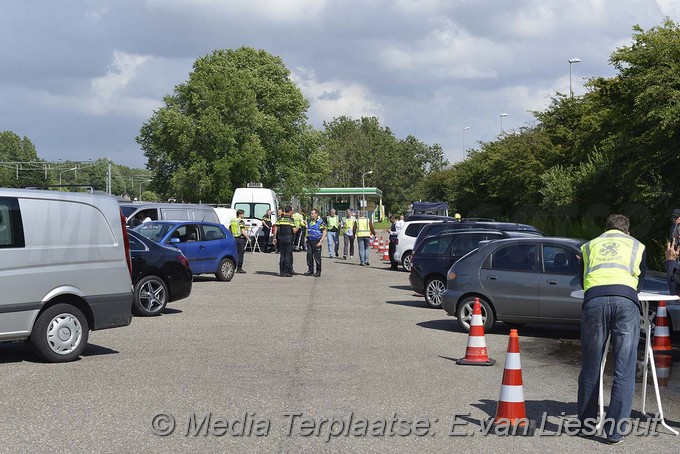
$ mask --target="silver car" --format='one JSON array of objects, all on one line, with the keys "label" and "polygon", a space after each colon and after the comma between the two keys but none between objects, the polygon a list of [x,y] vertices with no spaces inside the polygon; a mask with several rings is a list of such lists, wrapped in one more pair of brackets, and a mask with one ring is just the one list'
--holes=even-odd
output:
[{"label": "silver car", "polygon": [[[545,323],[576,324],[580,322],[582,301],[571,297],[570,292],[581,289],[579,274],[580,247],[585,241],[575,239],[547,237],[529,237],[496,240],[481,246],[461,259],[450,268],[447,278],[447,290],[443,293],[442,306],[449,315],[456,316],[461,326],[468,331],[475,297],[480,298],[485,331],[490,331],[497,320],[516,326],[528,323]],[[643,285],[644,291],[667,292],[668,288],[664,273],[647,271]],[[680,304],[674,301],[668,301],[668,311],[671,321],[680,319]]]}]

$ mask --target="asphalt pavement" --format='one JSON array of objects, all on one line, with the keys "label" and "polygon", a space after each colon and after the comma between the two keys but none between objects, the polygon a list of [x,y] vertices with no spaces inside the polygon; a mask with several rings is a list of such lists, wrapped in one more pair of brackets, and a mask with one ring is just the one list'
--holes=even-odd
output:
[{"label": "asphalt pavement", "polygon": [[[579,366],[579,332],[572,327],[522,327],[519,332],[527,416],[537,421],[537,433],[532,437],[486,434],[488,418],[495,415],[502,379],[509,329],[500,323],[485,337],[494,367],[458,366],[454,360],[464,356],[468,336],[446,312],[427,308],[422,297],[413,294],[405,272],[394,272],[372,252],[371,267],[360,267],[357,261],[323,258],[322,277],[278,277],[278,255],[247,252],[244,267],[248,274],[236,275],[231,283],[219,282],[212,276],[196,277],[191,297],[171,304],[161,317],[135,318],[129,327],[90,333],[90,343],[80,361],[66,364],[41,364],[26,343],[0,343],[0,452],[24,453],[217,452],[279,453],[360,452],[497,452],[632,451],[669,452],[677,448],[679,439],[657,425],[658,432],[645,426],[647,420],[641,413],[641,383],[637,383],[633,417],[643,419],[637,431],[655,434],[628,436],[621,446],[607,446],[602,439],[560,435],[576,412],[576,389]],[[680,371],[671,372],[670,384],[661,391],[665,415],[670,425],[680,429]],[[296,272],[306,272],[305,253],[294,253]],[[648,388],[648,411],[656,408],[652,386]],[[608,371],[605,381],[607,395],[612,378]]]}]

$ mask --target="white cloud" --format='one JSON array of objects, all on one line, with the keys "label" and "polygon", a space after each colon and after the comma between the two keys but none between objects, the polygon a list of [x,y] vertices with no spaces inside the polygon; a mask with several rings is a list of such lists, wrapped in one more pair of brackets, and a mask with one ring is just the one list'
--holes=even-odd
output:
[{"label": "white cloud", "polygon": [[327,0],[252,0],[248,1],[236,0],[174,0],[170,2],[166,0],[147,0],[146,3],[150,8],[165,11],[172,10],[177,13],[193,15],[197,13],[206,13],[211,16],[240,17],[244,20],[258,17],[274,23],[285,23],[289,24],[314,22],[327,6]]},{"label": "white cloud", "polygon": [[379,116],[384,122],[384,112],[379,103],[374,100],[372,95],[366,87],[356,82],[346,82],[337,80],[317,81],[314,71],[303,68],[297,68],[292,73],[292,79],[310,102],[309,118],[312,123],[319,126],[325,121],[329,121],[338,116],[348,116],[354,118],[358,118],[362,116]]},{"label": "white cloud", "polygon": [[676,20],[680,19],[680,2],[677,0],[656,0],[657,5],[663,14],[672,18]]}]

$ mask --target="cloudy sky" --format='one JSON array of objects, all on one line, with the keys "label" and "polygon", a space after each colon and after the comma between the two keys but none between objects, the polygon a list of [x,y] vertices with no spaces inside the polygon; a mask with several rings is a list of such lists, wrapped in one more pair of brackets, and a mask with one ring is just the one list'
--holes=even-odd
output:
[{"label": "cloudy sky", "polygon": [[587,77],[614,75],[607,59],[613,50],[631,42],[632,26],[638,24],[647,29],[660,24],[666,16],[680,21],[680,0],[109,0],[56,1],[52,0],[3,0],[0,18],[0,128],[31,138],[42,158],[50,160],[66,159],[83,160],[107,157],[126,165],[143,167],[146,160],[134,139],[142,125],[162,103],[162,97],[186,80],[194,60],[215,50],[251,46],[281,57],[310,103],[309,120],[316,128],[338,116],[376,116],[400,138],[412,135],[428,144],[441,143],[450,162],[461,160],[463,147],[494,139],[500,133],[502,112],[505,131],[531,123],[530,111],[544,109],[555,92],[569,93],[569,59],[576,57],[583,61],[572,65],[574,93],[583,93],[582,82]]}]

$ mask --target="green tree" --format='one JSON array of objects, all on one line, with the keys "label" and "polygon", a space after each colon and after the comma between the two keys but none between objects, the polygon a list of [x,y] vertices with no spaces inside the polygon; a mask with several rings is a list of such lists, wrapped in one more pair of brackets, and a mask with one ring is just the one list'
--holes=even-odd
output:
[{"label": "green tree", "polygon": [[22,138],[13,132],[9,131],[4,131],[0,133],[0,162],[35,162],[35,165],[10,164],[4,164],[0,166],[0,187],[16,187],[41,186],[45,185],[46,180],[43,163],[38,157],[34,144],[25,136]]},{"label": "green tree", "polygon": [[243,47],[236,50],[219,50],[196,60],[188,81],[177,86],[172,94],[164,98],[164,105],[143,125],[137,138],[148,160],[147,167],[153,174],[152,189],[164,198],[172,196],[185,201],[204,201],[229,202],[234,189],[252,181],[258,181],[283,193],[300,192],[303,185],[314,184],[313,179],[324,174],[323,153],[316,148],[319,144],[305,122],[308,103],[290,78],[290,74],[281,59],[261,50]]}]

